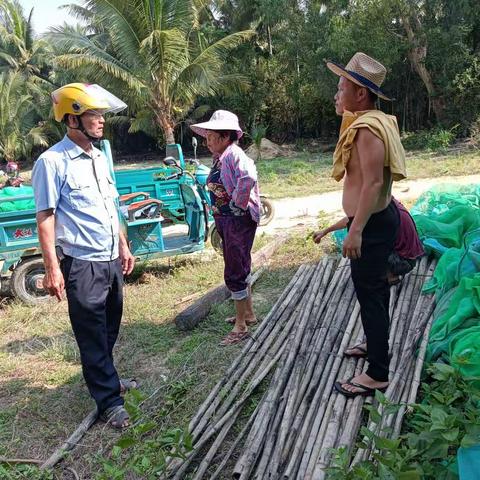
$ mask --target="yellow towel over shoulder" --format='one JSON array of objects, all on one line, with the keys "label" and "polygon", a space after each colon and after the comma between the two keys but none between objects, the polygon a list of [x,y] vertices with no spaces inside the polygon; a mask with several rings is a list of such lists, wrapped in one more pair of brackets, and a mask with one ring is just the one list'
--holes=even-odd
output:
[{"label": "yellow towel over shoulder", "polygon": [[405,152],[400,140],[399,130],[396,117],[386,114],[379,110],[369,110],[354,113],[346,111],[343,116],[339,139],[334,153],[332,177],[339,181],[344,177],[346,166],[349,162],[356,134],[360,128],[367,128],[376,136],[382,140],[385,146],[385,152],[384,167],[390,167],[393,180],[398,181],[406,178]]}]

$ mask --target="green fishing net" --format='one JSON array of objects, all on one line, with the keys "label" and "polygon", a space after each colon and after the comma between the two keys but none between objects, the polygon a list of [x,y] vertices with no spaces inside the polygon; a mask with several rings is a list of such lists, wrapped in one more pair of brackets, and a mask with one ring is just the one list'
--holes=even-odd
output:
[{"label": "green fishing net", "polygon": [[459,283],[461,278],[473,275],[480,270],[480,185],[440,185],[432,188],[420,196],[411,211],[417,227],[418,232],[427,253],[432,254],[440,259],[433,277],[424,287],[424,291],[436,293],[437,301],[448,291]]},{"label": "green fishing net", "polygon": [[426,356],[426,361],[432,361],[442,358],[456,367],[468,378],[480,377],[480,185],[441,185],[433,188],[421,196],[412,209],[411,213],[416,223],[418,232],[427,252],[439,258],[433,277],[424,285],[424,292],[435,293],[437,303]]},{"label": "green fishing net", "polygon": [[[470,327],[480,327],[480,272],[472,277],[466,277],[462,278],[458,286],[448,292],[439,302],[434,313],[434,319],[430,334],[426,357],[427,361],[435,360],[442,356],[447,360],[450,351],[452,342],[456,341],[457,336],[463,337]],[[478,375],[480,375],[480,362],[477,362]],[[480,348],[480,342],[477,347]]]}]

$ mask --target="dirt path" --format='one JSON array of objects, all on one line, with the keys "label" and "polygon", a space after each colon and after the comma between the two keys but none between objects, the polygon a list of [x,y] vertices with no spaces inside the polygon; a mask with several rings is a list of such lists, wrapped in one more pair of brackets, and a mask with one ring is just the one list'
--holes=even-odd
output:
[{"label": "dirt path", "polygon": [[[270,234],[283,230],[299,226],[316,226],[318,222],[319,213],[322,212],[334,218],[343,216],[341,204],[342,194],[341,190],[306,197],[290,198],[286,198],[278,200],[274,200],[275,210],[275,219],[260,231]],[[470,176],[429,178],[394,183],[393,192],[394,196],[401,201],[407,201],[416,199],[425,191],[435,185],[442,184],[469,184],[480,183],[480,175],[468,175]]]}]

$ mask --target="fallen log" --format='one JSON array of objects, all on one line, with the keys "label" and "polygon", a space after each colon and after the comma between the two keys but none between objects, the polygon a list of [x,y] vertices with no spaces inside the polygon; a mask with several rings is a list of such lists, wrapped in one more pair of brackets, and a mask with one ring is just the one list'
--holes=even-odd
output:
[{"label": "fallen log", "polygon": [[[208,315],[213,305],[223,302],[230,297],[230,292],[223,283],[211,289],[204,295],[177,315],[175,319],[175,323],[178,328],[183,331],[191,330],[198,325],[199,322]],[[277,249],[288,239],[288,235],[279,235],[274,238],[272,242],[263,247],[252,255],[252,268],[258,269],[268,262]]]}]

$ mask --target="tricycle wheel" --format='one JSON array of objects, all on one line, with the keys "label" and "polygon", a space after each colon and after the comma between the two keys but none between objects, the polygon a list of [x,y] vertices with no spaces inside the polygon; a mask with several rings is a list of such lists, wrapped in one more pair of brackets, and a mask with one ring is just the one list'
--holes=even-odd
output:
[{"label": "tricycle wheel", "polygon": [[35,258],[26,259],[21,261],[14,270],[11,279],[11,290],[14,296],[23,302],[32,305],[34,305],[46,302],[50,298],[48,294],[43,288],[43,278],[45,274],[45,269],[42,257],[33,257]]},{"label": "tricycle wheel", "polygon": [[222,238],[221,238],[215,225],[211,227],[210,232],[210,240],[211,244],[215,251],[221,255],[223,255],[223,251]]},{"label": "tricycle wheel", "polygon": [[261,197],[260,220],[259,224],[260,226],[264,226],[268,224],[273,219],[275,212],[274,206],[272,202],[268,199],[264,197]]}]

